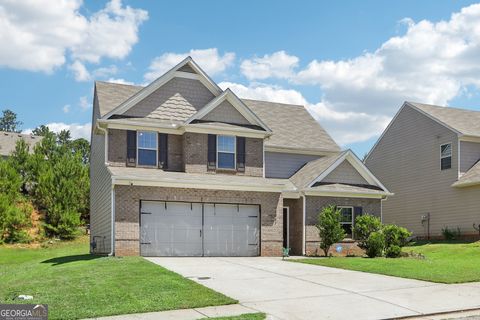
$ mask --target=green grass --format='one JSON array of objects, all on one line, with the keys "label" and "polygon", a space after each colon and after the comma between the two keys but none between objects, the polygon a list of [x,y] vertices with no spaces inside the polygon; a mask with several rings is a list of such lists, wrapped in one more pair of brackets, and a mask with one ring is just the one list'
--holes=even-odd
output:
[{"label": "green grass", "polygon": [[49,304],[49,319],[74,319],[112,315],[210,306],[235,303],[238,302],[139,257],[128,257],[122,258],[93,256],[88,254],[88,241],[84,238],[74,242],[55,244],[47,248],[35,249],[23,249],[0,246],[0,303],[22,303],[14,298],[20,294],[33,295],[34,299],[24,303]]},{"label": "green grass", "polygon": [[237,316],[225,317],[218,317],[212,318],[210,319],[221,320],[262,320],[266,318],[266,315],[263,313],[252,313],[248,314],[245,314]]},{"label": "green grass", "polygon": [[472,242],[468,243],[462,242],[439,242],[435,243],[419,243],[403,248],[406,253],[411,251],[425,255],[426,259],[408,258],[398,258],[394,259],[380,258],[343,257],[323,258],[290,260],[292,261],[338,268],[409,278],[429,281],[441,283],[462,283],[467,282],[480,281],[480,242]]}]

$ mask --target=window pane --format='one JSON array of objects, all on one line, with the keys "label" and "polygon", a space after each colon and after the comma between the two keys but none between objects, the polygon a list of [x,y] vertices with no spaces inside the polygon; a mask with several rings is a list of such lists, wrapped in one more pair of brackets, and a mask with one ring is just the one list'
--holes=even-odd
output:
[{"label": "window pane", "polygon": [[218,168],[233,169],[235,168],[235,155],[232,153],[223,153],[219,152],[218,155]]},{"label": "window pane", "polygon": [[156,150],[139,149],[138,152],[138,163],[139,165],[156,166],[157,164],[157,154]]},{"label": "window pane", "polygon": [[353,215],[352,208],[340,208],[341,214],[341,222],[347,222],[352,223]]},{"label": "window pane", "polygon": [[441,146],[441,157],[446,157],[451,156],[452,153],[451,144],[446,144]]},{"label": "window pane", "polygon": [[352,225],[350,224],[343,224],[342,227],[344,230],[346,234],[346,238],[352,238]]},{"label": "window pane", "polygon": [[451,167],[451,157],[446,157],[441,159],[441,170],[450,169]]},{"label": "window pane", "polygon": [[235,137],[229,136],[218,136],[218,144],[217,148],[219,152],[230,152],[234,153],[235,151]]},{"label": "window pane", "polygon": [[142,148],[155,149],[157,148],[157,133],[155,132],[138,132],[138,148]]}]

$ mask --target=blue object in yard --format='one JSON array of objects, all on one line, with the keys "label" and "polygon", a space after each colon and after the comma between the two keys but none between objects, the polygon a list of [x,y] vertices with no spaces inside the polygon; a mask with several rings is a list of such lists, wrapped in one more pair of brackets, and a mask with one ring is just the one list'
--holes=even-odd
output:
[{"label": "blue object in yard", "polygon": [[336,251],[337,253],[341,253],[343,249],[344,248],[340,245],[336,247]]}]

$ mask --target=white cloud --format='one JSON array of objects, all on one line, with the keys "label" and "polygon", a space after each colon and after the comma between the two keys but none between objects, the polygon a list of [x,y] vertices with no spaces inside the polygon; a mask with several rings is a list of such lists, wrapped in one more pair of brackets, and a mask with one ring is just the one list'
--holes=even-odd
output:
[{"label": "white cloud", "polygon": [[71,106],[69,104],[65,104],[67,105],[64,105],[62,109],[64,113],[69,113],[70,111]]},{"label": "white cloud", "polygon": [[235,54],[231,52],[227,52],[222,55],[220,55],[217,48],[211,48],[207,49],[193,49],[185,53],[173,53],[171,52],[165,53],[153,59],[148,69],[149,71],[144,76],[145,81],[152,81],[156,79],[188,56],[191,56],[207,74],[212,75],[220,73],[233,64],[235,58]]},{"label": "white cloud", "polygon": [[289,55],[284,51],[282,50],[269,55],[267,54],[262,57],[255,57],[251,59],[247,59],[242,62],[240,68],[242,73],[250,80],[259,79],[264,79],[272,77],[279,78],[288,78],[294,76],[294,69],[298,66],[299,58],[295,56]]},{"label": "white cloud", "polygon": [[51,72],[66,63],[68,54],[72,56],[72,61],[98,63],[102,57],[121,59],[127,56],[133,46],[138,40],[138,31],[139,25],[148,19],[148,13],[144,10],[123,6],[120,0],[113,0],[107,3],[105,7],[89,16],[83,15],[80,11],[83,4],[81,0],[64,1],[46,0],[27,0],[21,1],[5,0],[0,3],[0,57],[0,66],[33,71]]},{"label": "white cloud", "polygon": [[74,74],[75,80],[81,82],[85,81],[89,81],[91,78],[89,71],[88,71],[83,63],[77,60],[70,65],[69,64],[69,68]]},{"label": "white cloud", "polygon": [[230,88],[233,92],[241,98],[273,101],[283,103],[304,105],[312,115],[332,136],[337,143],[344,145],[367,140],[384,130],[391,118],[387,116],[379,115],[371,115],[360,112],[343,112],[335,110],[332,106],[324,102],[312,103],[306,100],[300,92],[290,89],[284,89],[278,86],[274,86],[263,84],[253,84],[246,86],[240,84],[228,82],[223,82],[218,85],[223,89]]},{"label": "white cloud", "polygon": [[135,83],[124,79],[122,78],[110,78],[106,81],[109,82],[121,84],[131,85],[135,85]]},{"label": "white cloud", "polygon": [[[58,133],[63,130],[70,130],[71,135],[72,139],[83,138],[90,140],[91,127],[91,123],[87,123],[83,124],[75,123],[68,124],[61,122],[52,122],[45,125],[50,128],[53,132]],[[23,133],[28,134],[32,133],[33,129],[27,129],[22,131]]]},{"label": "white cloud", "polygon": [[480,87],[480,3],[463,8],[460,12],[452,14],[448,21],[432,22],[425,20],[417,22],[407,18],[401,21],[408,27],[406,33],[400,36],[390,38],[372,53],[365,53],[349,60],[329,61],[312,61],[291,80],[298,83],[319,85],[324,93],[325,99],[335,110],[364,112],[376,114],[392,115],[400,106],[405,99],[435,104],[446,105],[450,100],[463,93],[468,86]]},{"label": "white cloud", "polygon": [[83,111],[88,110],[91,106],[91,105],[87,97],[88,96],[81,96],[79,100],[79,106]]}]

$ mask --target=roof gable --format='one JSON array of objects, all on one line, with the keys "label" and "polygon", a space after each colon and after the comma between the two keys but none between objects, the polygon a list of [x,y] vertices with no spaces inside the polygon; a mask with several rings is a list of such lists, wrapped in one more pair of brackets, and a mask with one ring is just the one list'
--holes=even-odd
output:
[{"label": "roof gable", "polygon": [[219,105],[204,116],[198,120],[213,122],[233,123],[236,124],[249,125],[252,123],[246,119],[228,100],[225,100],[219,104]]},{"label": "roof gable", "polygon": [[337,183],[354,184],[368,184],[367,180],[355,169],[349,161],[345,159],[337,167],[321,180],[321,182]]},{"label": "roof gable", "polygon": [[206,115],[208,119],[208,116],[212,111],[221,106],[223,102],[228,101],[231,106],[236,109],[237,112],[249,122],[249,124],[258,126],[262,128],[267,132],[271,132],[271,129],[241,100],[229,89],[226,89],[224,92],[215,98],[199,111],[187,120],[186,123],[187,124],[191,123],[196,120],[202,120]]},{"label": "roof gable", "polygon": [[[195,80],[199,80],[214,96],[218,96],[222,91],[214,81],[195,63],[191,57],[187,57],[182,61],[167,72],[139,91],[131,96],[120,104],[104,115],[102,118],[106,119],[115,114],[122,114],[126,112],[135,105],[147,97],[159,88],[167,83],[175,77],[183,78]],[[194,74],[190,71],[196,72]],[[181,68],[184,71],[180,71]]]}]

